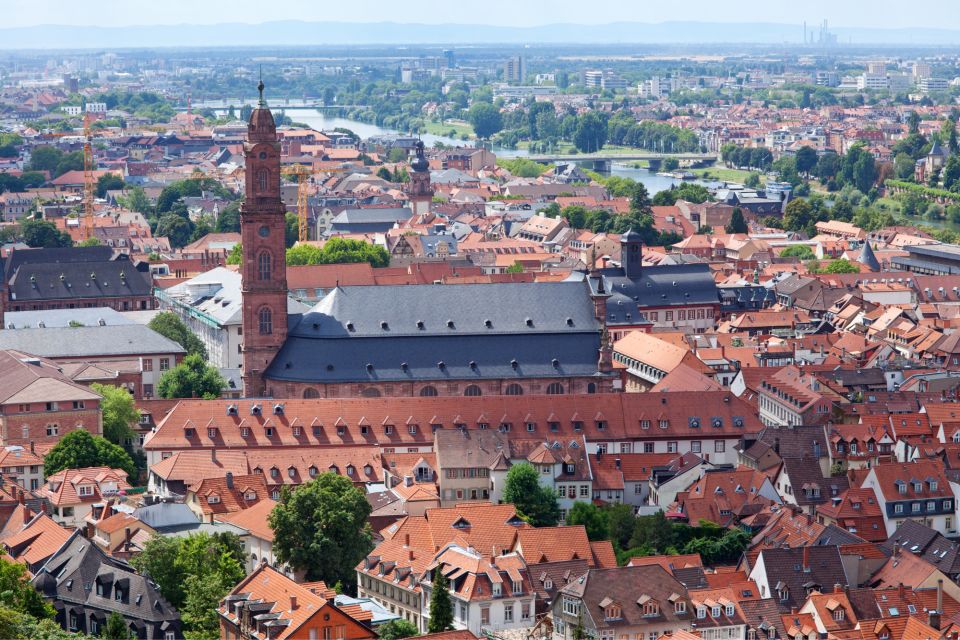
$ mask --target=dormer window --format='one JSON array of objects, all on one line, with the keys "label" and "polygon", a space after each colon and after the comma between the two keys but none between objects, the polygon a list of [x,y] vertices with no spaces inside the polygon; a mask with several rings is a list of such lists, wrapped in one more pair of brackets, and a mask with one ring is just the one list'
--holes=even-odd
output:
[{"label": "dormer window", "polygon": [[522,582],[512,581],[512,586],[511,584],[513,594],[520,594],[522,591]]},{"label": "dormer window", "polygon": [[711,615],[714,619],[719,617],[721,612],[721,607],[718,605],[716,605],[711,608]]},{"label": "dormer window", "polygon": [[79,497],[85,497],[92,496],[94,493],[93,486],[88,484],[84,484],[79,486],[77,492]]},{"label": "dormer window", "polygon": [[704,619],[706,616],[706,607],[702,606],[698,606],[696,612],[697,618],[700,619]]},{"label": "dormer window", "polygon": [[619,605],[614,603],[606,607],[604,611],[604,618],[607,620],[617,620],[622,618],[622,610]]},{"label": "dormer window", "polygon": [[843,608],[838,608],[833,611],[833,617],[835,621],[843,621],[845,618],[845,612]]},{"label": "dormer window", "polygon": [[674,603],[674,611],[678,614],[682,614],[686,613],[686,604],[684,600],[679,600]]},{"label": "dormer window", "polygon": [[254,501],[258,498],[256,492],[251,490],[251,491],[246,492],[244,497],[246,501]]},{"label": "dormer window", "polygon": [[207,503],[210,504],[218,504],[220,503],[220,499],[219,495],[215,494],[212,494],[207,497]]},{"label": "dormer window", "polygon": [[317,467],[313,466],[309,467],[308,472],[311,478],[316,477],[318,473],[318,471]]},{"label": "dormer window", "polygon": [[497,582],[495,582],[492,586],[492,592],[493,596],[498,597],[501,595],[501,583]]},{"label": "dormer window", "polygon": [[905,495],[907,492],[907,486],[905,482],[901,481],[896,481],[897,488],[899,493]]},{"label": "dormer window", "polygon": [[929,480],[931,481],[928,481],[930,491],[937,491],[938,489],[938,482],[933,480]]},{"label": "dormer window", "polygon": [[728,604],[726,607],[726,616],[731,617],[735,614],[735,609],[733,604]]},{"label": "dormer window", "polygon": [[553,589],[553,583],[551,579],[550,578],[546,578],[543,583],[543,585],[544,589],[548,591]]},{"label": "dormer window", "polygon": [[575,472],[575,465],[573,464],[566,464],[565,467],[565,473],[570,474],[574,474]]},{"label": "dormer window", "polygon": [[274,467],[270,469],[270,474],[272,478],[278,478],[280,474],[279,469],[275,467]]},{"label": "dormer window", "polygon": [[784,585],[777,590],[779,600],[782,602],[787,602],[789,599],[789,591]]}]

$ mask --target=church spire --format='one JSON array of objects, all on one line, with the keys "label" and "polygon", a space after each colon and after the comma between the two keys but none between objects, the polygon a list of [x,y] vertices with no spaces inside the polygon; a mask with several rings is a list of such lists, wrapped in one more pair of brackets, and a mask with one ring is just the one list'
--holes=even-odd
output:
[{"label": "church spire", "polygon": [[265,86],[262,77],[262,64],[260,68],[259,78],[259,82],[257,87],[259,94],[259,98],[258,105],[260,109],[265,108],[266,104],[264,100],[263,94]]}]

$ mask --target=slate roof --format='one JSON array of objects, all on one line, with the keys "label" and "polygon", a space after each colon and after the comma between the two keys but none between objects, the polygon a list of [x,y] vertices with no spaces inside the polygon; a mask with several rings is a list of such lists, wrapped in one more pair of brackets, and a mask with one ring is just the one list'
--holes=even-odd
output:
[{"label": "slate roof", "polygon": [[[603,269],[600,273],[605,291],[610,294],[606,306],[608,325],[635,324],[646,308],[673,307],[685,307],[691,305],[719,305],[720,299],[716,283],[707,264],[687,264],[644,267],[637,279],[628,279],[621,268]],[[592,290],[597,291],[599,279],[591,276],[590,282]]]},{"label": "slate roof", "polygon": [[[179,614],[162,596],[156,586],[146,577],[139,574],[126,562],[110,556],[86,539],[77,531],[65,545],[43,565],[32,580],[34,586],[46,597],[68,606],[79,605],[82,611],[97,610],[108,613],[117,611],[127,619],[155,626],[156,630],[152,637],[162,637],[165,630],[179,632],[180,627]],[[113,586],[125,582],[126,596],[122,601],[115,600]],[[98,595],[94,585],[98,580],[106,586],[102,595]]]},{"label": "slate roof", "polygon": [[[108,247],[91,247],[67,249],[39,249],[15,251],[5,260],[3,275],[8,284],[8,297],[16,302],[66,298],[76,299],[110,297],[149,296],[152,292],[152,281],[149,273],[141,271],[123,253],[115,259],[111,259],[112,250]],[[91,251],[87,249],[105,249],[106,251]]]},{"label": "slate roof", "polygon": [[398,287],[382,286],[340,287],[332,291],[297,322],[266,374],[268,379],[325,382],[354,381],[385,381],[589,376],[595,374],[600,343],[599,326],[593,314],[592,305],[582,283],[505,283],[476,285],[446,285],[438,287]]},{"label": "slate roof", "polygon": [[895,546],[900,546],[904,550],[920,556],[928,562],[950,576],[960,575],[960,544],[952,542],[936,531],[912,519],[908,519],[903,521],[900,527],[884,542],[880,546],[888,555],[892,555]]},{"label": "slate roof", "polygon": [[11,331],[0,331],[0,349],[11,349],[43,357],[54,358],[159,354],[163,355],[186,354],[185,349],[179,344],[142,325],[73,327],[65,327]]},{"label": "slate roof", "polygon": [[[812,546],[799,548],[776,548],[764,549],[761,554],[770,592],[782,611],[789,612],[792,607],[801,607],[806,601],[808,589],[816,586],[818,590],[831,590],[835,584],[847,585],[847,581],[843,569],[838,546]],[[776,585],[781,582],[787,587],[788,597],[786,601],[782,601],[777,595]],[[805,571],[805,558],[809,559],[806,563],[809,569]]]},{"label": "slate roof", "polygon": [[70,326],[70,322],[78,322],[86,326],[111,325],[129,325],[137,323],[126,315],[109,307],[95,307],[93,308],[51,309],[32,311],[5,311],[3,321],[6,329],[24,329],[37,328],[41,321],[46,328]]}]

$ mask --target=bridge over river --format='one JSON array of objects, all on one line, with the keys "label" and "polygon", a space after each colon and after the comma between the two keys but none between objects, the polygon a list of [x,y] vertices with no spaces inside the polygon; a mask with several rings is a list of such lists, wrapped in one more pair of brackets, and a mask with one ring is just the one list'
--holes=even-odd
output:
[{"label": "bridge over river", "polygon": [[609,172],[613,162],[628,161],[649,161],[651,168],[657,168],[663,159],[672,158],[686,164],[712,163],[720,159],[717,153],[663,153],[642,151],[622,153],[565,154],[532,154],[524,157],[530,160],[546,164],[551,164],[557,162],[575,162],[583,164],[592,164],[592,168],[597,171]]}]

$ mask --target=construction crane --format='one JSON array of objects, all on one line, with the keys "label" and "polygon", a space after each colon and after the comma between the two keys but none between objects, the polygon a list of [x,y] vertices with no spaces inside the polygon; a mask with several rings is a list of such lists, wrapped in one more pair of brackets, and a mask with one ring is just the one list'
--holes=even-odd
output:
[{"label": "construction crane", "polygon": [[298,238],[299,242],[306,242],[308,239],[308,178],[313,174],[312,170],[302,165],[295,165],[283,171],[283,175],[295,177],[298,185],[297,194]]},{"label": "construction crane", "polygon": [[94,197],[96,185],[95,174],[95,164],[91,139],[91,128],[92,116],[88,112],[84,117],[83,126],[84,139],[83,154],[84,161],[83,206],[83,222],[81,226],[81,239],[86,240],[92,238],[94,234]]}]

